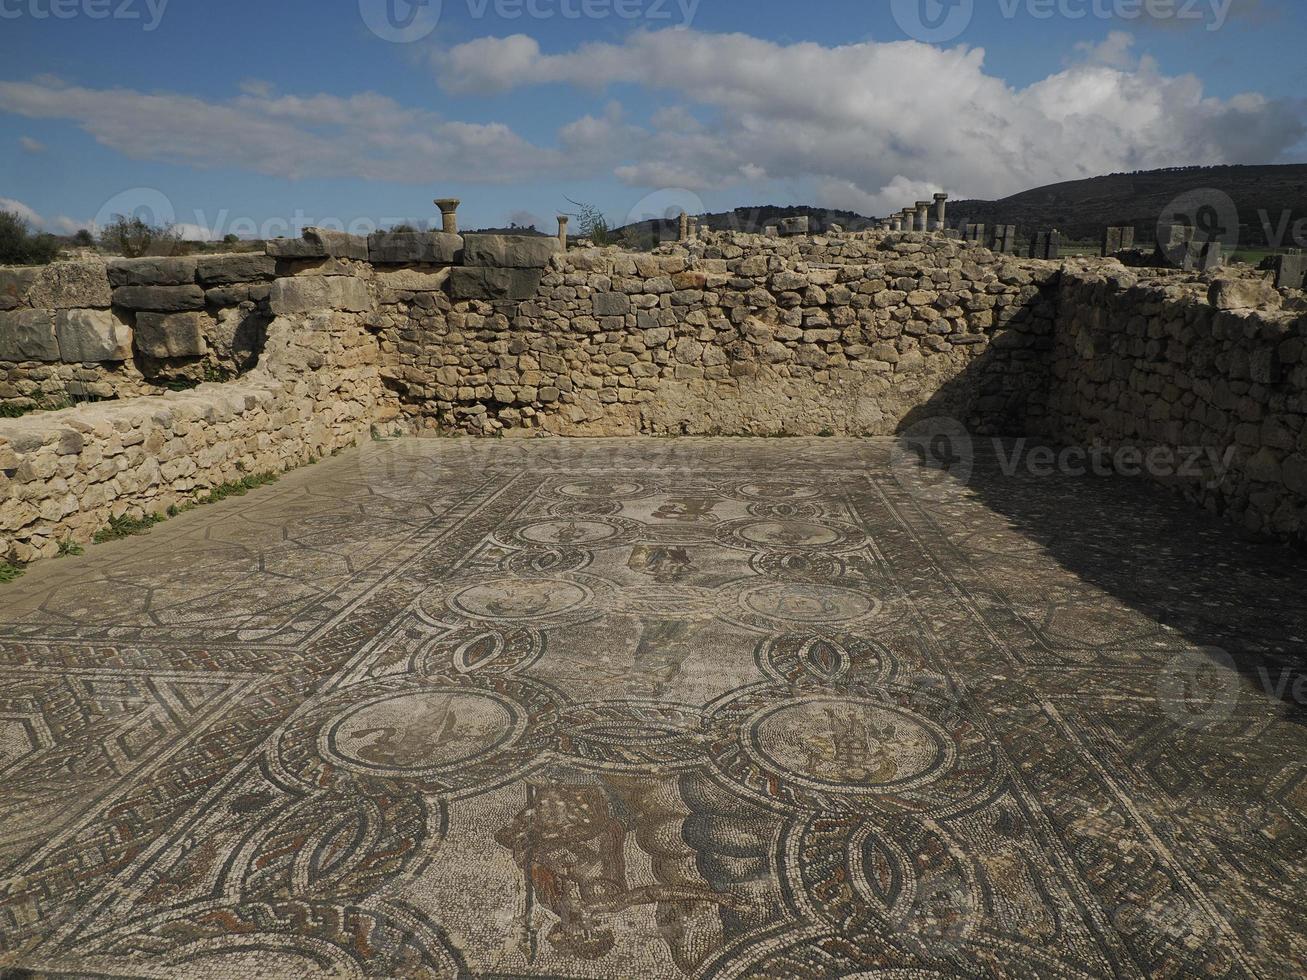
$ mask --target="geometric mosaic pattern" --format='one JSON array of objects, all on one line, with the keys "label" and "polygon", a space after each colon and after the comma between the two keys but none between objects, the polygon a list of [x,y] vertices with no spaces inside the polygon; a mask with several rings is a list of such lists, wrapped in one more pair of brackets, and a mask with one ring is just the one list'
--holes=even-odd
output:
[{"label": "geometric mosaic pattern", "polygon": [[292,474],[251,496],[200,509],[135,538],[37,567],[0,593],[0,960],[10,975],[173,977],[1299,977],[1307,955],[1307,761],[1305,560],[1238,533],[1153,487],[1125,480],[1007,477],[982,453],[968,486],[917,484],[885,440],[682,440],[379,442]]}]

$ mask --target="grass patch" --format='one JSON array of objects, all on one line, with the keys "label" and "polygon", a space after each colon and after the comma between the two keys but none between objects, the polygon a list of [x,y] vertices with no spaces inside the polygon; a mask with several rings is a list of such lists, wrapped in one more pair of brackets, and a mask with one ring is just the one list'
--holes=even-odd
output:
[{"label": "grass patch", "polygon": [[249,475],[237,481],[222,484],[212,489],[205,495],[196,500],[196,505],[215,503],[233,496],[242,496],[253,489],[271,484],[277,481],[279,477],[275,474]]},{"label": "grass patch", "polygon": [[52,412],[74,407],[78,405],[97,402],[105,400],[96,396],[79,395],[81,396],[63,395],[55,398],[39,400],[31,404],[19,406],[11,402],[0,405],[0,418],[20,418],[29,414],[40,412]]},{"label": "grass patch", "polygon": [[0,583],[8,583],[13,581],[20,577],[24,573],[25,569],[21,566],[5,561],[0,561]]},{"label": "grass patch", "polygon": [[95,533],[93,541],[98,544],[121,539],[148,531],[153,526],[165,519],[157,515],[147,515],[141,518],[134,518],[127,515],[123,515],[117,518],[111,519],[108,526]]},{"label": "grass patch", "polygon": [[60,542],[57,557],[61,557],[79,556],[84,554],[84,548],[69,538]]}]

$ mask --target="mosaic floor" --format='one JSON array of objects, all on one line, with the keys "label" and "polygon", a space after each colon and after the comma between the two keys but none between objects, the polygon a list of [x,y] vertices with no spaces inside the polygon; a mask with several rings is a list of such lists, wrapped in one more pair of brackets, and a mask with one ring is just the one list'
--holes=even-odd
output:
[{"label": "mosaic floor", "polygon": [[917,479],[887,442],[828,440],[481,442],[407,440],[373,444],[290,475],[274,486],[176,518],[141,536],[35,567],[0,597],[0,977],[366,977],[1301,977],[1307,954],[1307,686],[1295,668],[1307,663],[1307,560],[1247,538],[1166,493],[1126,480],[1003,477],[983,454],[968,486]]}]

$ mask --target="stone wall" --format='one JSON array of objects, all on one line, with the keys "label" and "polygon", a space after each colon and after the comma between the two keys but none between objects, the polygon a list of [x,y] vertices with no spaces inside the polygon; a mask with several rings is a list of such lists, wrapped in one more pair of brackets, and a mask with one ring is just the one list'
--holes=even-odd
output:
[{"label": "stone wall", "polygon": [[[117,516],[158,514],[204,490],[251,475],[280,472],[357,442],[377,423],[397,414],[380,378],[378,343],[364,324],[372,304],[367,280],[346,275],[307,275],[262,282],[273,267],[266,257],[231,256],[212,266],[201,260],[199,276],[222,265],[229,279],[258,268],[259,280],[222,283],[135,282],[114,287],[112,309],[96,320],[102,326],[112,317],[124,345],[135,344],[135,358],[152,358],[152,349],[163,363],[190,361],[222,329],[224,309],[246,319],[267,311],[255,365],[229,383],[203,383],[188,391],[154,390],[157,397],[130,397],[0,420],[0,558],[23,562],[56,554],[62,541],[85,542]],[[28,357],[53,326],[60,356],[70,349],[58,331],[59,319],[26,314],[39,328],[11,339]],[[165,273],[147,272],[145,264],[134,266],[136,279],[177,279],[177,265]],[[358,312],[342,307],[341,297],[364,296]],[[224,290],[223,303],[215,302],[213,290]]]},{"label": "stone wall", "polygon": [[[1144,472],[1173,485],[1191,499],[1251,529],[1301,544],[1307,543],[1307,305],[1301,292],[1278,291],[1261,277],[1203,279],[1183,276],[1140,279],[1134,271],[1111,268],[1067,270],[1059,283],[1048,417],[1042,431],[1063,444],[1142,450]],[[1158,465],[1149,466],[1146,453],[1159,450]]]},{"label": "stone wall", "polygon": [[[611,249],[501,256],[490,269],[454,269],[448,292],[437,276],[408,288],[397,282],[383,293],[376,323],[381,332],[387,382],[399,395],[403,412],[420,428],[510,434],[541,430],[558,435],[673,434],[891,434],[914,408],[947,389],[950,410],[981,431],[1020,431],[1044,399],[1057,265],[1015,260],[972,244],[926,235],[784,239],[724,234],[685,246],[663,246],[650,255]],[[494,298],[464,298],[489,272],[526,278],[518,300],[504,289]]]},{"label": "stone wall", "polygon": [[[269,242],[266,254],[62,263],[38,270],[0,270],[0,405],[60,392],[119,399],[0,421],[0,556],[25,561],[55,553],[63,540],[84,541],[119,514],[157,512],[206,488],[254,473],[276,472],[347,445],[379,423],[393,430],[519,435],[891,434],[918,420],[950,416],[976,434],[1041,434],[1067,444],[1232,451],[1218,480],[1180,482],[1190,496],[1257,529],[1302,542],[1307,524],[1307,441],[1302,294],[1278,290],[1254,276],[1217,282],[1180,271],[1143,278],[1113,260],[1039,261],[995,253],[975,242],[916,232],[774,238],[722,233],[636,255],[611,248],[560,252],[557,239],[424,233],[353,236],[311,229],[299,240]],[[170,380],[230,379],[172,393]]]}]

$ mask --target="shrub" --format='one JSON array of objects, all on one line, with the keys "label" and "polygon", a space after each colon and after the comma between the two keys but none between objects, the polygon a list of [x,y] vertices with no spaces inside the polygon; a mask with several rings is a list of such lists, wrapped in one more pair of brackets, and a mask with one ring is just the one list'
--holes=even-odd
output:
[{"label": "shrub", "polygon": [[612,244],[612,238],[607,220],[600,209],[596,206],[575,201],[567,197],[568,201],[580,210],[571,216],[578,218],[578,228],[581,237],[590,239],[595,246],[602,247]]},{"label": "shrub", "polygon": [[178,254],[180,250],[180,235],[175,228],[152,225],[136,216],[115,215],[113,221],[101,231],[100,242],[105,249],[129,258],[134,258],[149,255],[169,255]]},{"label": "shrub", "polygon": [[73,240],[76,245],[80,247],[92,247],[96,244],[94,237],[88,229],[80,229],[74,236]]},{"label": "shrub", "polygon": [[0,264],[11,264],[34,265],[47,264],[59,256],[60,247],[57,239],[47,234],[33,234],[24,218],[14,212],[0,211]]},{"label": "shrub", "polygon": [[240,237],[233,233],[226,234],[223,240],[225,244],[232,245],[241,243]]}]

